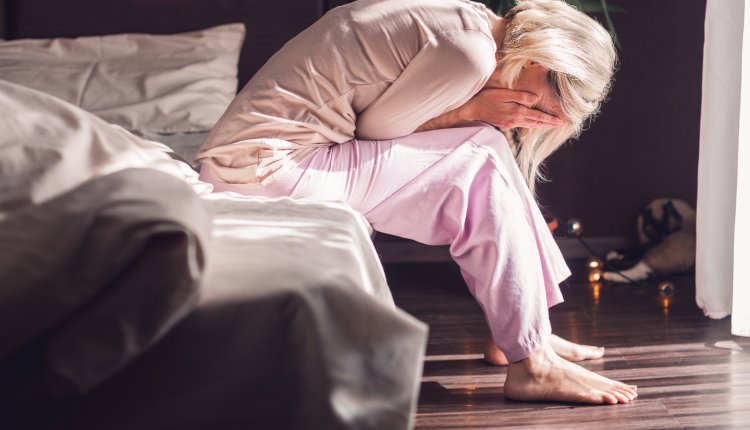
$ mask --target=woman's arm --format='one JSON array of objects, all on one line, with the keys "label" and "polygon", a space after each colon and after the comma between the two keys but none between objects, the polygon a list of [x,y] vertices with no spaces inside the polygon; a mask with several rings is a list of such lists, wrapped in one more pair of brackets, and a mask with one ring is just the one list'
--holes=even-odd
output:
[{"label": "woman's arm", "polygon": [[482,121],[506,130],[519,127],[527,128],[556,127],[562,125],[562,121],[558,118],[533,108],[539,98],[533,93],[503,89],[483,89],[468,101],[454,110],[445,113],[419,126],[415,131],[425,131],[437,129],[449,128],[468,121]]},{"label": "woman's arm", "polygon": [[414,132],[422,124],[447,112],[459,108],[481,89],[496,66],[494,55],[494,42],[486,35],[478,31],[458,30],[438,34],[432,37],[409,62],[401,73],[382,94],[365,109],[357,114],[356,135],[360,139],[385,140],[407,135]]}]

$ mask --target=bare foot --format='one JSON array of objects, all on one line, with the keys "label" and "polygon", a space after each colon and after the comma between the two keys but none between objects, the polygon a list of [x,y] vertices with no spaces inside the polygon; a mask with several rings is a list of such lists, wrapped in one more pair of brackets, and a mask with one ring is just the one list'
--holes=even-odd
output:
[{"label": "bare foot", "polygon": [[574,362],[593,359],[597,359],[603,357],[605,349],[603,347],[599,347],[587,345],[579,345],[561,338],[553,334],[549,339],[550,345],[556,354],[565,359]]},{"label": "bare foot", "polygon": [[[553,334],[549,340],[550,345],[557,355],[569,361],[573,362],[600,358],[604,355],[604,348],[600,347],[585,345],[579,345],[561,338]],[[484,357],[486,362],[493,365],[508,365],[508,361],[503,352],[497,348],[492,338],[489,336],[485,346]]]},{"label": "bare foot", "polygon": [[504,388],[505,396],[510,399],[525,401],[556,401],[595,404],[607,404],[628,403],[637,397],[637,387],[608,379],[585,369],[560,357],[555,353],[550,344],[545,344],[525,359],[518,362],[510,363]]}]

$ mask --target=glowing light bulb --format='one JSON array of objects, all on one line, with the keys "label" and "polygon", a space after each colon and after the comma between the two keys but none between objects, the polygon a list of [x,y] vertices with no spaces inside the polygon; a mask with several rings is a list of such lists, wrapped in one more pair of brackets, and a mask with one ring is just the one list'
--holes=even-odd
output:
[{"label": "glowing light bulb", "polygon": [[568,220],[567,225],[567,231],[569,235],[576,236],[580,236],[583,228],[581,221],[575,218],[572,218]]},{"label": "glowing light bulb", "polygon": [[597,282],[599,282],[602,278],[602,271],[599,269],[591,269],[588,276],[588,281],[592,283]]},{"label": "glowing light bulb", "polygon": [[587,267],[590,269],[598,269],[603,267],[603,262],[599,259],[595,257],[590,257],[587,261]]}]

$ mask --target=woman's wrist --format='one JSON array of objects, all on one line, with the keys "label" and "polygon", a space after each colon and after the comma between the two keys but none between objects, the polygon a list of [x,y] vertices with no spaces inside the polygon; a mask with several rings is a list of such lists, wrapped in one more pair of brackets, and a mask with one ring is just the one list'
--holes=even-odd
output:
[{"label": "woman's wrist", "polygon": [[456,109],[458,119],[462,122],[481,121],[481,118],[478,118],[476,111],[472,102],[473,98],[468,101]]},{"label": "woman's wrist", "polygon": [[423,124],[414,131],[419,132],[432,130],[450,128],[460,124],[475,120],[472,117],[470,108],[465,104],[451,111],[445,113]]}]

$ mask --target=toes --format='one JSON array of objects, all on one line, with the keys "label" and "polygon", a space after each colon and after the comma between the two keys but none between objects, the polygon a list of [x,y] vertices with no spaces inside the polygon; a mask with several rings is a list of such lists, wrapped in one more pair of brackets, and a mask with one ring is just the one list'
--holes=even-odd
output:
[{"label": "toes", "polygon": [[635,398],[637,398],[638,397],[637,388],[633,390],[634,399]]},{"label": "toes", "polygon": [[604,355],[605,348],[601,347],[589,346],[585,346],[587,354],[587,358],[591,359],[600,358]]},{"label": "toes", "polygon": [[637,387],[633,386],[628,386],[629,388],[629,390],[628,390],[631,394],[633,399],[638,398]]},{"label": "toes", "polygon": [[586,356],[578,351],[574,350],[568,352],[564,355],[561,356],[569,361],[575,362],[585,360]]},{"label": "toes", "polygon": [[622,382],[613,380],[615,386],[621,389],[633,391],[637,391],[637,386],[631,385],[626,384]]},{"label": "toes", "polygon": [[617,399],[619,403],[626,404],[630,401],[629,397],[625,394],[618,391],[614,391],[609,394],[611,394]]},{"label": "toes", "polygon": [[617,383],[613,388],[614,390],[623,394],[627,396],[631,401],[638,397],[636,389],[638,387]]},{"label": "toes", "polygon": [[596,404],[617,404],[617,399],[610,394],[600,390],[593,389],[585,393],[580,393],[574,401],[579,403]]},{"label": "toes", "polygon": [[623,384],[619,382],[614,386],[621,391],[627,392],[637,396],[637,386]]},{"label": "toes", "polygon": [[601,397],[604,401],[604,403],[607,403],[613,405],[618,403],[618,399],[611,393],[602,393]]},{"label": "toes", "polygon": [[573,361],[580,361],[590,359],[594,359],[601,358],[604,354],[604,348],[593,346],[583,345],[573,347],[568,353]]},{"label": "toes", "polygon": [[630,391],[623,390],[619,389],[616,389],[615,391],[620,394],[624,396],[630,401],[634,400],[637,397],[636,394]]}]

